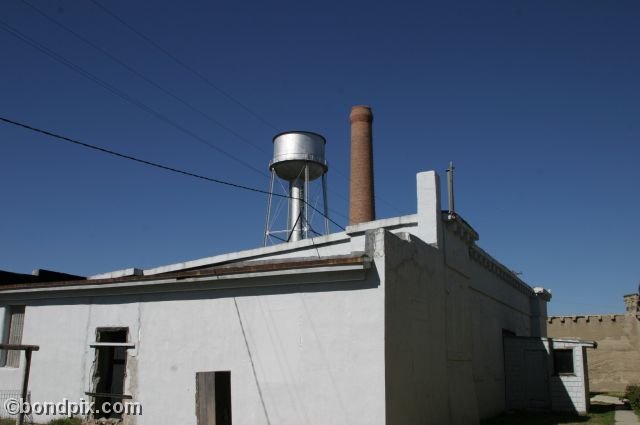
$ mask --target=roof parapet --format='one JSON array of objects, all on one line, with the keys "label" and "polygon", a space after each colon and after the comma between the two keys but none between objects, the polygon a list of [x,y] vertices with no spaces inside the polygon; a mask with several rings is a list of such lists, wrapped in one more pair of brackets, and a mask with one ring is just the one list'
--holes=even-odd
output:
[{"label": "roof parapet", "polygon": [[551,290],[541,287],[534,287],[533,290],[536,296],[547,302],[551,302],[552,296]]},{"label": "roof parapet", "polygon": [[472,244],[479,240],[479,234],[473,229],[469,223],[465,221],[462,217],[455,213],[451,214],[447,211],[442,211],[441,214],[443,220],[446,224],[447,229],[451,230],[454,234],[458,236],[468,245]]}]

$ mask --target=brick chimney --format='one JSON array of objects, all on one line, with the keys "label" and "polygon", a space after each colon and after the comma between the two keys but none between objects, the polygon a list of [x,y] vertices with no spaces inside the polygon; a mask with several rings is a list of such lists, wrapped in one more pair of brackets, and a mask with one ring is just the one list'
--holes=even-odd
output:
[{"label": "brick chimney", "polygon": [[375,211],[373,169],[372,134],[372,126],[373,116],[370,106],[353,106],[350,114],[351,132],[351,153],[349,222],[351,225],[375,220]]}]

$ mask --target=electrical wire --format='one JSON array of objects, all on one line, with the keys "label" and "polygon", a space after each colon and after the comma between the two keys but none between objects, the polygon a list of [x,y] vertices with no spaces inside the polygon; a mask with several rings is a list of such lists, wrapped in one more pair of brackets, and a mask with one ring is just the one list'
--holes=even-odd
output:
[{"label": "electrical wire", "polygon": [[[104,88],[117,96],[194,138],[200,142],[248,168],[264,176],[263,172],[239,158],[218,147],[184,127],[176,123],[137,99],[131,97],[105,81],[99,78],[12,27],[7,23],[0,20],[0,24],[5,26],[4,30],[24,42],[28,44]],[[23,3],[42,16],[85,43],[149,84],[227,132],[265,154],[269,153],[231,128],[164,87],[80,34],[50,16],[41,9],[25,0]],[[228,93],[219,88],[196,70],[182,62],[168,51],[141,33],[96,1],[92,0],[98,7],[168,56],[231,100],[238,104],[254,116],[264,121],[256,112],[248,108]],[[396,206],[374,195],[374,198],[380,201],[399,212]],[[339,170],[335,169],[336,173],[347,182],[349,178]],[[329,209],[335,214],[347,219],[349,218],[335,209]],[[349,200],[339,193],[335,194],[343,200]],[[279,131],[278,127],[268,124],[274,129]]]},{"label": "electrical wire", "polygon": [[[112,85],[89,72],[19,31],[0,19],[0,28],[39,51],[43,53],[115,95],[184,133],[201,143],[261,175],[266,177],[266,174],[252,165],[219,147],[160,113],[141,101],[130,96]],[[211,121],[215,124],[263,153],[268,153],[229,127],[210,116],[142,74],[105,50],[96,45],[81,35],[50,17],[44,12],[26,1],[22,1],[32,9],[108,57],[112,60],[158,89]],[[331,212],[343,218],[348,220],[347,216],[330,207]],[[338,194],[339,197],[344,198]]]},{"label": "electrical wire", "polygon": [[0,29],[1,29],[38,50],[64,65],[70,69],[102,87],[124,100],[171,126],[199,142],[211,148],[237,163],[267,178],[267,174],[241,159],[221,148],[213,144],[204,138],[155,110],[143,102],[130,96],[129,95],[70,61],[22,33],[5,22],[0,19]]},{"label": "electrical wire", "polygon": [[264,124],[277,132],[281,131],[278,127],[268,121],[259,114],[250,108],[233,96],[221,88],[195,69],[187,64],[163,47],[125,21],[112,11],[96,0],[91,0],[93,4],[141,38],[168,57],[177,64],[195,76],[203,82],[234,103],[239,106],[255,118]]},{"label": "electrical wire", "polygon": [[218,179],[182,170],[169,166],[146,160],[87,143],[19,122],[0,116],[0,121],[60,140],[117,157],[160,169],[171,172],[234,188],[283,198],[300,200],[319,214],[326,218],[333,224],[342,230],[346,229],[303,199],[294,198],[291,196],[268,191],[236,183]]},{"label": "electrical wire", "polygon": [[[254,110],[248,107],[233,96],[219,87],[201,73],[178,58],[168,50],[128,23],[115,13],[96,0],[91,0],[99,9],[110,16],[139,37],[144,40],[177,64],[195,76],[200,80],[239,106],[259,121],[278,132],[282,131],[279,128],[268,121]],[[374,199],[379,201],[398,212],[400,212],[396,205],[374,195]],[[348,182],[349,178],[343,173],[336,169],[335,172]],[[349,201],[346,197],[337,193],[336,195],[342,199]],[[349,217],[336,213],[346,219]]]},{"label": "electrical wire", "polygon": [[220,121],[195,106],[161,85],[114,55],[105,49],[99,46],[80,34],[49,15],[41,9],[25,0],[23,0],[23,3],[48,20],[110,59],[111,60],[146,82],[152,86],[214,124],[215,125],[231,134],[240,140],[252,146],[256,149],[265,154],[270,155],[268,151],[260,147]]},{"label": "electrical wire", "polygon": [[[94,75],[17,30],[0,19],[0,28],[39,51],[45,54],[115,95],[150,114],[227,157],[261,175],[266,177],[266,174],[245,161],[226,151],[158,112],[143,102],[128,95],[107,82]],[[26,1],[22,1],[34,10],[86,43],[150,84],[191,109],[199,113],[220,127],[263,153],[268,153],[229,127],[216,120],[158,84],[154,81],[140,73],[136,70],[79,34],[50,17],[44,12]],[[331,212],[348,220],[345,215],[334,209],[330,208]]]}]

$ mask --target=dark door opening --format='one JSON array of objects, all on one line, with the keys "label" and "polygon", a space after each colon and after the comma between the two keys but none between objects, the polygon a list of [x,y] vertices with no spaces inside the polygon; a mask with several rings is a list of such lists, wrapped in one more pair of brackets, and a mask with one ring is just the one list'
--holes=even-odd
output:
[{"label": "dark door opening", "polygon": [[200,372],[196,373],[196,401],[197,421],[198,425],[232,425],[231,398],[231,371],[217,371],[215,372]]},{"label": "dark door opening", "polygon": [[[123,396],[126,371],[127,347],[114,345],[113,346],[105,345],[96,347],[96,365],[94,375],[95,408],[96,410],[95,417],[114,418],[120,418],[122,414],[112,412],[114,403],[122,401]],[[111,343],[115,344],[127,342],[128,328],[112,328],[110,329],[98,329],[97,334],[97,343]]]}]

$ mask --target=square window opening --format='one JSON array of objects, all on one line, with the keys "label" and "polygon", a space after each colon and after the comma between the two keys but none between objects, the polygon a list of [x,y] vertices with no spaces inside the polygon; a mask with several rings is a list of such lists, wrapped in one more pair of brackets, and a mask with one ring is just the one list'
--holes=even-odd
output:
[{"label": "square window opening", "polygon": [[574,375],[573,349],[556,349],[553,351],[554,373],[556,375]]}]

